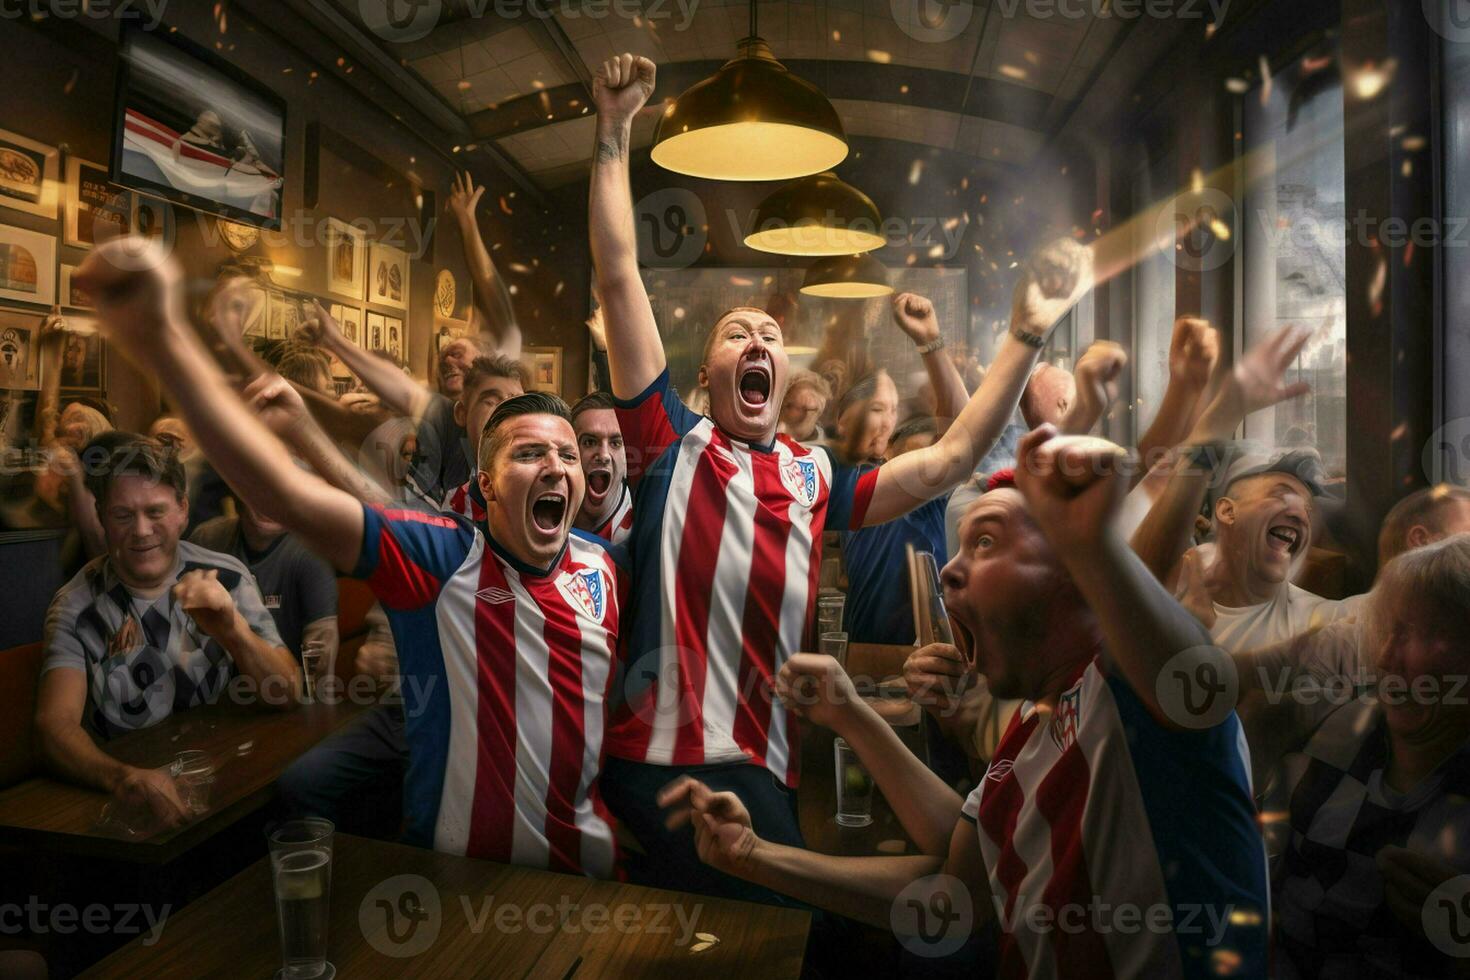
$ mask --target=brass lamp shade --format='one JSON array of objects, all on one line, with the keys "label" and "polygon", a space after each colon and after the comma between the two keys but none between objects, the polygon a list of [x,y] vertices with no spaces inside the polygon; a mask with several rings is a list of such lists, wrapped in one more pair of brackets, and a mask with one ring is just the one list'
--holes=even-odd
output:
[{"label": "brass lamp shade", "polygon": [[874,298],[892,294],[894,289],[889,285],[886,267],[870,254],[824,257],[808,268],[801,290],[803,294],[824,298],[863,299]]},{"label": "brass lamp shade", "polygon": [[707,179],[751,181],[790,180],[833,168],[849,153],[845,133],[834,107],[814,85],[792,74],[775,59],[765,41],[752,35],[739,42],[740,54],[709,77],[686,90],[661,115],[650,155],[654,162],[671,171]]},{"label": "brass lamp shade", "polygon": [[873,201],[865,194],[827,172],[788,183],[771,194],[759,205],[752,231],[743,243],[756,250],[786,255],[837,256],[866,252],[885,244],[880,228],[881,218]]}]

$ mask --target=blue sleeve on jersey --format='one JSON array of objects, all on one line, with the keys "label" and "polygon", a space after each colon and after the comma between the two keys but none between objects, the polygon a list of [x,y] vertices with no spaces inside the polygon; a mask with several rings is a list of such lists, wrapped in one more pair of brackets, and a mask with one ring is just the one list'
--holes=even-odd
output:
[{"label": "blue sleeve on jersey", "polygon": [[871,486],[867,486],[866,493],[860,493],[859,489],[861,478],[871,473],[867,484],[876,479],[876,466],[869,464],[854,467],[842,463],[832,451],[824,446],[819,449],[828,454],[832,475],[832,484],[826,520],[826,528],[830,530],[855,530],[860,527],[871,495]]},{"label": "blue sleeve on jersey", "polygon": [[419,608],[434,602],[445,581],[459,568],[472,545],[475,533],[468,524],[450,516],[428,514],[414,510],[392,510],[374,505],[364,505],[363,545],[352,577],[365,579],[386,608],[403,611]]}]

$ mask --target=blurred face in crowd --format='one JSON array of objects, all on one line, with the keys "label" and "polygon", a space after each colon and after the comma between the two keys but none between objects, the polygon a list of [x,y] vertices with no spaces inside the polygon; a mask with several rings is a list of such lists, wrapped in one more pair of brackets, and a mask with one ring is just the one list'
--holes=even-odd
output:
[{"label": "blurred face in crowd", "polygon": [[897,423],[898,397],[896,386],[887,372],[879,372],[876,377],[876,385],[873,395],[869,399],[848,406],[838,421],[838,434],[849,458],[855,461],[877,461],[886,458],[892,433]]},{"label": "blurred face in crowd", "polygon": [[472,446],[477,446],[487,423],[496,408],[507,399],[524,393],[519,379],[495,376],[481,376],[474,384],[472,390],[465,391],[461,382],[461,395],[455,407],[454,416],[456,422],[465,428]]},{"label": "blurred face in crowd", "polygon": [[937,440],[937,436],[934,432],[923,431],[914,433],[897,440],[891,441],[888,452],[888,459],[896,458],[904,454],[933,445]]},{"label": "blurred face in crowd", "polygon": [[97,507],[113,568],[125,585],[138,589],[156,588],[166,582],[174,567],[179,539],[188,521],[187,498],[180,499],[172,487],[142,475],[121,475],[113,480],[104,500],[98,500]]},{"label": "blurred face in crowd", "polygon": [[1045,692],[1047,681],[1085,650],[1072,643],[1045,643],[1050,628],[1056,625],[1059,599],[1080,609],[1081,600],[1048,541],[1027,514],[1023,496],[1011,487],[987,491],[967,510],[959,526],[960,552],[940,571],[944,602],[956,629],[956,644],[971,658],[997,698],[1034,698]]},{"label": "blurred face in crowd", "polygon": [[786,434],[799,441],[811,438],[814,434],[820,417],[826,406],[826,400],[810,384],[804,384],[789,391],[782,405],[781,418],[781,428]]},{"label": "blurred face in crowd", "polygon": [[1047,423],[1058,425],[1076,399],[1076,388],[1075,379],[1071,372],[1044,362],[1033,371],[1023,392],[1019,405],[1026,423],[1031,429]]},{"label": "blurred face in crowd", "polygon": [[71,402],[62,410],[57,420],[57,436],[60,441],[75,451],[80,451],[91,439],[112,428],[101,413],[79,402]]},{"label": "blurred face in crowd", "polygon": [[471,363],[481,353],[473,341],[462,338],[452,341],[441,348],[439,356],[439,387],[442,394],[449,398],[457,398],[462,392],[464,377]]},{"label": "blurred face in crowd", "polygon": [[1288,581],[1293,560],[1311,544],[1310,491],[1299,479],[1284,473],[1266,473],[1237,480],[1216,504],[1214,526],[1220,559],[1226,561],[1248,593],[1265,599]]},{"label": "blurred face in crowd", "polygon": [[586,489],[580,515],[588,527],[600,525],[620,499],[627,471],[626,456],[622,436],[615,412],[610,409],[593,408],[581,411],[573,422]]},{"label": "blurred face in crowd", "polygon": [[[1379,698],[1389,730],[1397,737],[1420,742],[1436,741],[1448,734],[1460,739],[1470,721],[1470,710],[1461,698],[1451,697],[1470,668],[1470,649],[1465,638],[1470,635],[1465,610],[1444,609],[1441,602],[1416,593],[1411,582],[1399,581],[1373,595],[1367,638],[1373,668],[1379,679]],[[1391,686],[1384,681],[1389,677],[1403,680]],[[1434,678],[1437,684],[1428,686],[1423,678]],[[1414,693],[1417,678],[1420,693]]]},{"label": "blurred face in crowd", "polygon": [[196,448],[192,435],[187,426],[181,419],[171,416],[163,416],[156,420],[149,429],[149,436],[174,450],[181,459],[191,458]]},{"label": "blurred face in crowd", "polygon": [[742,441],[764,443],[774,437],[785,392],[789,365],[780,328],[770,316],[754,310],[738,309],[726,314],[715,326],[699,374],[699,384],[709,392],[711,418],[729,435]]},{"label": "blurred face in crowd", "polygon": [[496,429],[494,451],[478,478],[487,504],[487,523],[494,539],[521,561],[545,569],[559,555],[583,500],[585,484],[572,425],[561,417],[543,414],[527,414],[507,419]]}]

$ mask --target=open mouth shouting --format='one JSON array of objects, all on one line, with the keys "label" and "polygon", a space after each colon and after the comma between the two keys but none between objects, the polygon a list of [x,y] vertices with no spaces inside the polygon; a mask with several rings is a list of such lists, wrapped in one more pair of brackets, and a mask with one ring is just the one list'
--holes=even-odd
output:
[{"label": "open mouth shouting", "polygon": [[772,369],[769,357],[763,350],[743,356],[739,366],[738,396],[743,409],[752,414],[763,412],[770,401],[772,388]]},{"label": "open mouth shouting", "polygon": [[531,515],[534,528],[543,535],[551,536],[561,532],[567,512],[567,497],[562,491],[547,491],[534,498],[531,507]]},{"label": "open mouth shouting", "polygon": [[1283,557],[1290,558],[1295,556],[1300,550],[1305,540],[1305,536],[1301,527],[1294,523],[1280,523],[1269,526],[1267,533],[1267,542],[1272,551]]},{"label": "open mouth shouting", "polygon": [[612,486],[612,471],[606,467],[589,470],[586,475],[587,489],[587,495],[593,504],[599,503],[606,497]]}]

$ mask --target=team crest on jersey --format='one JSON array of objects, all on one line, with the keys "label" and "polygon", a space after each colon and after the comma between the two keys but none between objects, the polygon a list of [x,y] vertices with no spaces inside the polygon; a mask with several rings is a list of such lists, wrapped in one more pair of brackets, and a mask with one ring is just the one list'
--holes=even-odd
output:
[{"label": "team crest on jersey", "polygon": [[795,500],[804,506],[810,506],[816,501],[818,486],[817,468],[815,462],[807,458],[794,458],[782,464],[781,475],[784,484]]},{"label": "team crest on jersey", "polygon": [[606,576],[598,569],[583,569],[566,575],[558,582],[558,586],[564,596],[573,607],[592,620],[599,622],[603,620],[606,604]]},{"label": "team crest on jersey", "polygon": [[1080,684],[1061,696],[1049,725],[1049,733],[1053,741],[1061,751],[1065,751],[1076,741],[1078,728],[1080,724],[1080,705],[1081,689]]}]

